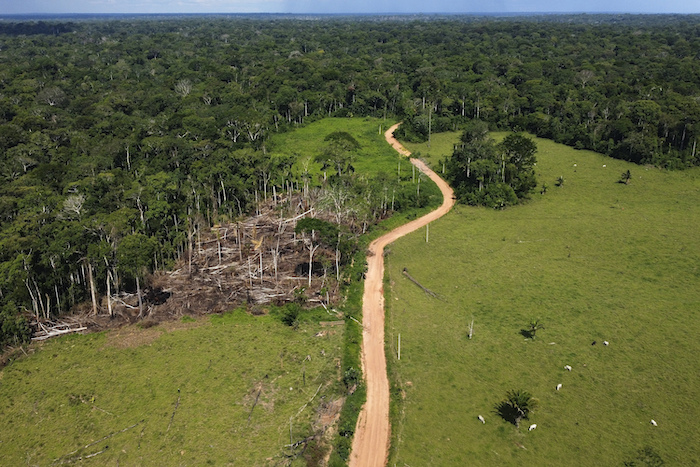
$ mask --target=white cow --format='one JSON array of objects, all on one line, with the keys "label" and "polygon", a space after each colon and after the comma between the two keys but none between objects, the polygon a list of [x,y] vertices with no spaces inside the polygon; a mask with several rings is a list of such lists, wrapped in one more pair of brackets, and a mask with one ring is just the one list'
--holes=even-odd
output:
[{"label": "white cow", "polygon": [[482,415],[478,415],[478,420],[482,422],[482,424],[485,424],[485,420],[483,416]]},{"label": "white cow", "polygon": [[531,431],[537,428],[537,424],[533,424],[529,426],[528,431]]},{"label": "white cow", "polygon": [[653,419],[651,419],[651,425],[656,426],[658,426],[656,421]]},{"label": "white cow", "polygon": [[567,371],[571,371],[572,369],[573,368],[569,365],[565,365],[564,367]]},{"label": "white cow", "polygon": [[562,384],[560,383],[556,386],[556,390],[558,391],[562,388]]}]

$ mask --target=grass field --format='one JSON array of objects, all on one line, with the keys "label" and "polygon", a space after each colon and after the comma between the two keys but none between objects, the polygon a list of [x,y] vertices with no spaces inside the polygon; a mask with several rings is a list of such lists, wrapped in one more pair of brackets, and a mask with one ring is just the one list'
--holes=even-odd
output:
[{"label": "grass field", "polygon": [[338,398],[338,379],[343,327],[322,327],[314,322],[303,322],[296,331],[270,316],[254,317],[239,311],[191,322],[176,323],[145,329],[131,327],[99,334],[69,336],[48,341],[33,355],[15,362],[0,372],[0,466],[74,464],[78,458],[101,453],[77,463],[81,465],[272,465],[280,463],[289,450],[291,416],[293,440],[298,441],[311,433],[320,404]]},{"label": "grass field", "polygon": [[352,162],[356,173],[371,176],[381,172],[393,174],[397,172],[398,155],[385,141],[383,134],[393,122],[369,117],[367,118],[327,118],[299,128],[292,132],[275,135],[270,152],[273,156],[277,154],[284,155],[293,155],[299,161],[295,163],[293,170],[297,173],[302,173],[305,161],[309,161],[309,171],[318,177],[320,164],[313,162],[314,157],[321,153],[328,144],[325,140],[326,136],[334,132],[346,132],[352,135],[360,145],[357,156]]},{"label": "grass field", "polygon": [[[669,172],[630,164],[538,139],[537,180],[550,186],[545,194],[535,193],[529,203],[502,211],[460,206],[430,227],[429,244],[425,240],[425,228],[393,244],[387,260],[387,351],[394,387],[392,465],[622,465],[648,446],[669,465],[700,464],[700,363],[700,236],[700,171]],[[525,389],[540,400],[540,408],[518,429],[497,417],[493,409],[509,389]],[[406,144],[435,165],[441,155],[449,154],[458,134],[433,135],[432,147]],[[404,267],[427,288],[439,293],[442,300],[431,299],[401,274]],[[534,340],[525,338],[520,331],[535,317],[545,325]],[[629,169],[633,177],[629,185],[617,183],[622,172]],[[468,340],[468,326],[474,319],[474,337]],[[397,360],[397,340],[401,333],[401,361]],[[558,176],[565,178],[561,188],[554,185]],[[539,425],[535,431],[526,431],[530,422]],[[481,413],[487,421],[483,425],[476,419]]]}]

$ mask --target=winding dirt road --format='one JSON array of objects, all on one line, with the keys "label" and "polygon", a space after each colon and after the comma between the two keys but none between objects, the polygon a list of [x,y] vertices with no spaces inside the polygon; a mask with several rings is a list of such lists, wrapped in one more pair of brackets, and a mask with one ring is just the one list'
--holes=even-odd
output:
[{"label": "winding dirt road", "polygon": [[[354,467],[383,467],[387,464],[390,433],[389,414],[389,388],[384,347],[384,301],[383,290],[384,260],[383,251],[386,246],[401,237],[437,219],[447,213],[454,206],[453,191],[448,184],[418,159],[410,158],[412,163],[438,185],[444,197],[443,204],[437,209],[422,217],[401,226],[373,241],[369,246],[368,265],[363,297],[363,325],[362,364],[367,390],[367,398],[359,416],[352,445],[349,466]],[[399,124],[388,129],[385,133],[386,140],[402,155],[411,156],[409,152],[392,136]]]}]

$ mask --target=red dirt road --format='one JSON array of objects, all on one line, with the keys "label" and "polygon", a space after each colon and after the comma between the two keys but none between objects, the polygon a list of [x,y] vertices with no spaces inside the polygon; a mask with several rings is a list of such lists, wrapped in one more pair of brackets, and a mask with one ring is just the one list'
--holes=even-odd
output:
[{"label": "red dirt road", "polygon": [[[383,290],[384,260],[383,251],[386,246],[401,237],[437,219],[447,213],[454,206],[453,191],[448,184],[419,160],[411,158],[411,162],[437,184],[444,196],[443,204],[437,209],[424,216],[397,228],[372,242],[369,247],[368,266],[363,295],[363,325],[362,364],[367,390],[367,400],[359,415],[352,445],[349,466],[354,467],[383,467],[387,464],[390,433],[389,414],[389,388],[384,347],[384,301]],[[405,156],[411,155],[392,135],[398,124],[388,129],[385,134],[387,141],[400,153]]]}]

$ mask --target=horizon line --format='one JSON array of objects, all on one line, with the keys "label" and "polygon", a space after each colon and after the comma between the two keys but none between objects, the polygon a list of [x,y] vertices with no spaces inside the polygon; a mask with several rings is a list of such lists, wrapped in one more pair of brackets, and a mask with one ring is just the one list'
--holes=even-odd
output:
[{"label": "horizon line", "polygon": [[78,16],[179,16],[183,15],[192,16],[219,16],[230,15],[251,16],[256,15],[279,16],[529,16],[544,15],[548,16],[567,15],[596,15],[665,16],[674,15],[687,16],[700,15],[700,12],[689,13],[685,12],[644,12],[622,11],[525,11],[485,12],[360,12],[267,12],[258,12],[72,12],[62,13],[58,12],[44,13],[35,12],[29,13],[10,13],[6,14],[0,13],[0,18],[23,17],[55,17]]}]

